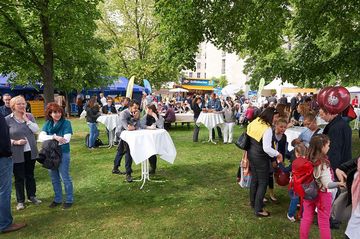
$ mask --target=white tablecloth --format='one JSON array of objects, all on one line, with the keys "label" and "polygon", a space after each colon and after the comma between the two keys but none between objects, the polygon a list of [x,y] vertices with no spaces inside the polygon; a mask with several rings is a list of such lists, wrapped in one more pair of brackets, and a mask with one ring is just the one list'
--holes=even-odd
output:
[{"label": "white tablecloth", "polygon": [[224,123],[224,118],[222,113],[207,113],[201,112],[196,122],[197,126],[198,125],[201,123],[203,124],[210,130],[218,125],[219,125]]},{"label": "white tablecloth", "polygon": [[[194,114],[192,113],[176,113],[175,116],[176,119],[175,122],[193,122],[194,118]],[[162,113],[161,116],[165,117],[165,113]]]},{"label": "white tablecloth", "polygon": [[116,114],[111,114],[107,115],[101,115],[101,116],[97,118],[97,122],[99,122],[105,125],[106,128],[110,131],[114,130],[116,128],[117,124],[120,124],[119,120],[119,116]]},{"label": "white tablecloth", "polygon": [[194,120],[194,114],[192,113],[177,113],[175,114],[176,120],[176,122],[193,122]]},{"label": "white tablecloth", "polygon": [[127,142],[130,149],[130,153],[135,163],[138,164],[148,159],[150,156],[158,154],[161,158],[170,163],[173,163],[176,157],[176,150],[172,140],[170,136],[166,130],[162,129],[158,129],[154,130],[144,130],[124,131],[120,134],[121,139]]},{"label": "white tablecloth", "polygon": [[301,133],[307,128],[304,127],[291,127],[293,128],[288,128],[285,132],[286,137],[287,135],[288,149],[290,152],[293,148],[291,144],[291,143],[294,139],[298,138]]}]

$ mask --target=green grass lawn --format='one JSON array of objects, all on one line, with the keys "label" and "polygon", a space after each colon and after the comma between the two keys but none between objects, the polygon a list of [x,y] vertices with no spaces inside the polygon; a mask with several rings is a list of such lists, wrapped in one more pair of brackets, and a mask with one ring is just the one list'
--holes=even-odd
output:
[{"label": "green grass lawn", "polygon": [[[289,200],[286,187],[275,187],[280,204],[268,203],[267,208],[273,215],[269,218],[256,218],[249,205],[248,190],[240,188],[236,182],[236,174],[242,151],[231,144],[192,143],[192,128],[178,126],[171,129],[170,133],[177,149],[177,157],[173,166],[159,159],[157,174],[154,178],[166,182],[147,182],[143,190],[139,189],[141,182],[126,183],[123,176],[110,174],[117,147],[88,150],[84,144],[84,138],[88,131],[86,123],[75,118],[72,122],[74,133],[71,145],[71,173],[74,185],[75,202],[73,207],[68,210],[47,208],[53,199],[52,185],[47,171],[37,163],[35,175],[37,180],[37,197],[44,201],[40,206],[30,205],[23,211],[16,211],[15,195],[13,190],[12,205],[15,222],[27,222],[27,228],[10,234],[0,234],[0,238],[191,238],[298,238],[299,223],[290,223],[286,217]],[[354,130],[353,139],[353,155],[360,155],[358,134]],[[333,238],[342,238],[346,225],[342,225],[341,229],[332,231]],[[207,128],[200,128],[200,140],[206,140],[208,136]],[[133,176],[140,177],[140,165],[133,164]],[[311,238],[319,238],[317,226],[313,226]],[[234,136],[240,135],[241,129],[236,125]],[[104,127],[100,125],[102,138],[106,137]],[[120,167],[124,171],[124,163]],[[39,125],[44,122],[39,119]]]}]

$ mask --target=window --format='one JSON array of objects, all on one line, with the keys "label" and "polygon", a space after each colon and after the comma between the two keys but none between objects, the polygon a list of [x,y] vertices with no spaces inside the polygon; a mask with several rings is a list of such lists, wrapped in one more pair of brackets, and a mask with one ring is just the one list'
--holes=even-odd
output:
[{"label": "window", "polygon": [[224,51],[222,51],[222,57],[226,57],[226,52]]},{"label": "window", "polygon": [[189,72],[188,74],[191,79],[193,76],[193,72]]},{"label": "window", "polygon": [[199,71],[197,74],[197,78],[200,78],[201,77],[201,73]]},{"label": "window", "polygon": [[204,69],[206,69],[206,63],[204,63]]},{"label": "window", "polygon": [[221,70],[221,74],[225,74],[226,60],[224,59],[222,59],[222,65]]},{"label": "window", "polygon": [[206,73],[204,73],[204,77],[206,80]]},{"label": "window", "polygon": [[197,62],[197,67],[195,68],[200,69],[201,69],[201,63],[199,62]]}]

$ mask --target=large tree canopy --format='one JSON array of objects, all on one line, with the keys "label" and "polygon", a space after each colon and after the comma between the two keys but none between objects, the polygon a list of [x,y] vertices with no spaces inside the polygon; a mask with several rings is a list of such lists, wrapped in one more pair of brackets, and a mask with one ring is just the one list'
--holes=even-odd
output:
[{"label": "large tree canopy", "polygon": [[204,40],[214,43],[217,47],[230,52],[235,52],[246,59],[246,73],[251,74],[251,83],[257,85],[260,79],[264,78],[269,81],[276,77],[280,77],[291,82],[308,86],[319,86],[337,82],[345,85],[359,83],[360,44],[360,1],[347,0],[343,1],[277,0],[268,1],[258,0],[241,0],[237,1],[223,0],[208,1],[204,0],[193,0],[175,1],[157,0],[156,5],[161,24],[161,30],[164,47],[172,54],[168,54],[169,60],[180,59],[178,63],[183,63],[184,67],[193,68],[196,57],[190,52],[197,49],[198,44]]},{"label": "large tree canopy", "polygon": [[98,23],[99,29],[98,34],[104,39],[112,43],[112,47],[108,50],[106,54],[114,74],[130,77],[134,75],[137,83],[141,83],[142,79],[148,79],[152,85],[158,86],[163,82],[173,81],[179,77],[179,69],[177,65],[165,60],[165,53],[163,48],[159,39],[159,25],[157,20],[154,15],[154,0],[108,0],[101,6],[103,18]]},{"label": "large tree canopy", "polygon": [[1,0],[0,5],[0,27],[2,31],[0,35],[0,73],[15,73],[12,80],[18,84],[28,84],[42,82],[44,86],[44,94],[45,102],[53,101],[54,87],[62,90],[79,89],[86,87],[104,84],[104,78],[100,78],[102,73],[106,68],[106,63],[104,59],[104,43],[93,36],[97,27],[94,21],[100,17],[97,7],[99,0],[15,0]]}]

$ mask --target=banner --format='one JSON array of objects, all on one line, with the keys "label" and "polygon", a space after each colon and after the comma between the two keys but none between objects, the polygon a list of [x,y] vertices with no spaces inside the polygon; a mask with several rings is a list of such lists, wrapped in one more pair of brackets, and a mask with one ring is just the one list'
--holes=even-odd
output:
[{"label": "banner", "polygon": [[129,81],[127,87],[126,93],[126,97],[130,97],[128,98],[132,99],[132,97],[134,84],[135,76],[132,76]]}]

